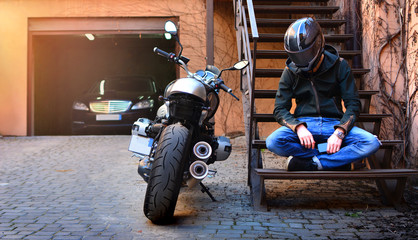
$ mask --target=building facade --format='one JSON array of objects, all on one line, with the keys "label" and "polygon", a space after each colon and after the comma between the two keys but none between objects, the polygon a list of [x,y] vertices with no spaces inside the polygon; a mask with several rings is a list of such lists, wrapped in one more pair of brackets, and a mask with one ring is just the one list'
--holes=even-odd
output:
[{"label": "building facade", "polygon": [[[2,22],[0,29],[0,55],[0,135],[15,135],[19,136],[32,135],[67,134],[57,130],[36,131],[38,129],[51,128],[55,125],[60,128],[59,122],[63,119],[68,119],[68,103],[57,104],[56,98],[66,95],[71,98],[81,90],[74,86],[77,71],[81,77],[87,70],[82,66],[75,68],[77,62],[89,57],[81,55],[83,51],[88,55],[89,44],[81,41],[87,41],[83,36],[86,32],[115,39],[112,46],[122,47],[124,36],[133,35],[145,38],[155,38],[156,45],[160,40],[165,21],[170,19],[178,23],[181,41],[184,46],[184,55],[190,58],[190,66],[192,70],[202,69],[211,61],[220,68],[232,65],[237,59],[235,37],[233,26],[233,7],[231,1],[179,0],[145,1],[129,0],[116,1],[106,0],[66,0],[62,1],[44,0],[25,1],[13,0],[11,1],[0,1],[0,18]],[[220,117],[223,127],[219,124],[217,132],[231,131],[241,128],[239,120],[226,124],[225,117]],[[96,59],[82,64],[93,71],[107,73],[103,68],[110,69],[104,65],[100,65]],[[223,77],[234,90],[238,90],[238,74],[228,73]],[[221,107],[220,111],[227,115],[240,112],[240,103]],[[142,71],[154,68],[160,63],[145,61]],[[49,55],[50,61],[40,59],[45,51],[53,51],[54,46],[57,50]],[[207,9],[210,9],[210,17],[215,27],[207,28]],[[207,32],[211,35],[211,40],[207,54]],[[73,53],[79,49],[83,49],[77,58]],[[116,57],[110,53],[104,57],[111,59]],[[56,72],[55,76],[47,76],[47,72]],[[127,56],[126,62],[136,60]],[[63,110],[47,111],[47,109],[64,109]],[[133,68],[141,68],[137,66],[131,66],[127,71]],[[73,44],[78,41],[82,42],[78,46]],[[153,49],[151,41],[148,51]],[[177,69],[177,74],[181,76],[182,72]],[[55,97],[47,98],[55,93]],[[73,66],[69,71],[68,66]],[[64,62],[61,66],[58,62]],[[69,48],[74,49],[66,52]]]}]

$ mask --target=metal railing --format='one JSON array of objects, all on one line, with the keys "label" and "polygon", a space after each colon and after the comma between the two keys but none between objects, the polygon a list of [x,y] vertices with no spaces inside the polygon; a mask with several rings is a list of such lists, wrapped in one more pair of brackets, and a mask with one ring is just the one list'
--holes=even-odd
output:
[{"label": "metal railing", "polygon": [[[245,7],[243,4],[243,0],[234,0],[235,23],[235,27],[237,36],[238,52],[238,56],[240,60],[243,58],[249,61],[249,74],[245,74],[248,76],[247,81],[248,90],[252,92],[252,81],[255,75],[255,54],[253,59],[251,52],[251,46],[248,29],[246,15]],[[259,36],[255,18],[255,15],[252,0],[247,0],[248,15],[249,15],[251,31],[254,44],[254,51],[256,50],[256,46]],[[242,82],[241,84],[241,91],[242,89]]]},{"label": "metal railing", "polygon": [[[247,141],[248,146],[248,168],[251,169],[252,147],[252,142],[255,134],[253,116],[255,112],[254,93],[255,84],[256,58],[257,42],[259,37],[255,14],[252,0],[247,0],[246,3],[247,3],[246,8],[243,4],[243,0],[234,0],[235,25],[238,51],[238,56],[240,60],[243,58],[248,60],[249,62],[248,72],[244,73],[241,77],[240,87],[242,92],[249,97],[250,112],[249,116],[244,115],[249,121]],[[246,10],[247,8],[253,43],[253,55],[251,52],[251,44],[248,30]],[[243,83],[243,77],[246,77],[246,83]],[[249,178],[250,176],[250,170],[249,172]]]}]

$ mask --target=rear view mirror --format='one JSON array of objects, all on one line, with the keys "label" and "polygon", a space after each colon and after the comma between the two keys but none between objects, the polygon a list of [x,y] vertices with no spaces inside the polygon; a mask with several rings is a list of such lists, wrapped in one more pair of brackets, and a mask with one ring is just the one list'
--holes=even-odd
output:
[{"label": "rear view mirror", "polygon": [[172,34],[170,35],[176,36],[177,34],[177,28],[173,21],[168,20],[165,24],[165,30],[166,32]]},{"label": "rear view mirror", "polygon": [[171,39],[171,36],[173,36],[175,40],[179,43],[181,49],[178,55],[179,57],[183,57],[181,56],[183,49],[183,47],[180,42],[177,33],[177,27],[175,23],[173,21],[169,20],[165,22],[165,29],[166,33],[164,34],[166,39],[169,40]]},{"label": "rear view mirror", "polygon": [[231,67],[226,69],[224,69],[218,74],[218,78],[220,78],[220,77],[223,72],[223,71],[228,70],[241,70],[248,66],[249,62],[248,60],[243,60],[241,61],[240,61],[236,63]]},{"label": "rear view mirror", "polygon": [[237,70],[241,70],[248,66],[249,63],[248,60],[244,60],[240,61],[234,64],[233,67],[233,68]]}]

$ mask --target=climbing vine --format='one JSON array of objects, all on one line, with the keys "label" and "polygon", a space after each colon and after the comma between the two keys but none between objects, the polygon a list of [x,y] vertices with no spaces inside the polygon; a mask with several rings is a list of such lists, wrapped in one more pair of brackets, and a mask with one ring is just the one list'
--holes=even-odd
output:
[{"label": "climbing vine", "polygon": [[411,26],[412,9],[418,4],[414,1],[402,0],[385,1],[377,0],[364,0],[362,6],[363,42],[365,66],[369,65],[371,72],[365,80],[365,88],[378,89],[380,93],[377,99],[374,103],[376,113],[389,113],[393,116],[383,121],[380,138],[385,139],[396,139],[405,140],[405,144],[398,147],[395,152],[392,163],[394,167],[412,167],[417,164],[417,143],[414,133],[416,127],[414,124],[417,120],[417,106],[416,102],[417,94],[417,71],[412,67],[416,65],[418,60],[417,47],[410,46],[410,42],[416,43],[417,39],[416,24]]}]

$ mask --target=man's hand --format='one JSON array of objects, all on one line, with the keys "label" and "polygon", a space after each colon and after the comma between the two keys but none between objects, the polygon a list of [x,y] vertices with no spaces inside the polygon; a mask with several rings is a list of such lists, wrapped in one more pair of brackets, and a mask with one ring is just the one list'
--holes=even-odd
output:
[{"label": "man's hand", "polygon": [[[328,138],[327,143],[327,153],[329,154],[333,154],[339,151],[341,147],[342,142],[342,138],[341,140],[335,133]],[[340,131],[340,132],[344,133],[344,130],[339,128],[338,127],[336,131]]]},{"label": "man's hand", "polygon": [[302,124],[300,124],[300,125],[296,127],[296,132],[299,138],[301,145],[305,147],[305,148],[314,149],[315,147],[315,141],[310,131]]}]

